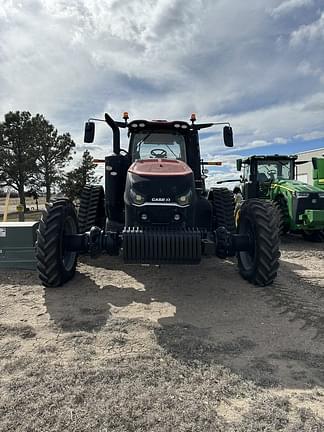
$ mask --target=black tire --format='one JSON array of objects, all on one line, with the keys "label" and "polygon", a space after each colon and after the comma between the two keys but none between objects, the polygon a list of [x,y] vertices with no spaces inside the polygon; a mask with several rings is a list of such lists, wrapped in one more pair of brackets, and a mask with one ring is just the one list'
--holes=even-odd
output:
[{"label": "black tire", "polygon": [[235,206],[234,201],[234,197],[233,192],[226,188],[215,188],[210,190],[208,197],[212,205],[212,212],[213,216],[212,229],[215,230],[220,227],[225,227],[229,232],[233,234],[236,230],[235,226],[234,211]]},{"label": "black tire", "polygon": [[277,275],[279,264],[280,252],[279,250],[280,238],[275,211],[272,203],[259,199],[250,199],[243,203],[240,210],[238,225],[238,234],[249,235],[252,247],[250,252],[244,251],[238,252],[238,261],[239,271],[243,278],[256,285],[264,286],[272,284]]},{"label": "black tire", "polygon": [[284,217],[282,209],[279,203],[275,201],[272,201],[272,204],[275,212],[275,216],[277,221],[279,233],[280,236],[282,236],[287,232],[285,229]]},{"label": "black tire", "polygon": [[80,204],[78,213],[79,227],[79,232],[82,233],[89,231],[92,226],[97,226],[104,229],[105,225],[105,217],[104,194],[104,190],[102,186],[98,185],[87,185],[83,188],[80,199]]},{"label": "black tire", "polygon": [[37,232],[36,252],[37,268],[40,279],[45,287],[56,287],[60,286],[74,277],[77,261],[77,252],[72,252],[64,251],[64,235],[78,233],[78,221],[74,205],[69,200],[61,200],[48,204],[41,218]]},{"label": "black tire", "polygon": [[287,200],[282,196],[279,196],[274,202],[276,206],[280,209],[280,235],[283,235],[287,233],[290,229],[290,218]]},{"label": "black tire", "polygon": [[315,242],[317,243],[324,242],[324,230],[313,230],[315,231],[304,230],[302,233],[304,239],[311,242]]}]

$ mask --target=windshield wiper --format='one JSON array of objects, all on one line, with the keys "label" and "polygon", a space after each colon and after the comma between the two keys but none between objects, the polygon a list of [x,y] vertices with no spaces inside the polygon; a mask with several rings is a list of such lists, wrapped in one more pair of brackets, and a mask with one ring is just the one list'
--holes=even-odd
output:
[{"label": "windshield wiper", "polygon": [[177,160],[177,156],[169,146],[168,144],[165,144],[170,151],[175,157]]},{"label": "windshield wiper", "polygon": [[140,150],[141,145],[145,142],[147,138],[149,138],[152,134],[152,132],[150,132],[140,140],[136,145],[136,151],[139,152]]}]

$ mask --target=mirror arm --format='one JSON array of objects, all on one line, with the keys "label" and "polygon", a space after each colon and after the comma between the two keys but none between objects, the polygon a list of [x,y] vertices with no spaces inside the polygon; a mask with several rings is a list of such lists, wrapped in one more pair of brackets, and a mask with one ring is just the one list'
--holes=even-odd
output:
[{"label": "mirror arm", "polygon": [[96,118],[90,118],[89,117],[88,122],[92,121],[96,121],[105,122],[105,120]]}]

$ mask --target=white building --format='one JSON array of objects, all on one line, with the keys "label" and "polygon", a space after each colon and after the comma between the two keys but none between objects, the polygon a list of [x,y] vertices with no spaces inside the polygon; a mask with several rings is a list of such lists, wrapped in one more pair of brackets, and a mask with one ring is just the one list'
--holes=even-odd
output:
[{"label": "white building", "polygon": [[300,165],[297,166],[297,178],[298,180],[312,185],[313,183],[313,171],[312,158],[315,157],[324,157],[324,147],[318,149],[297,153],[298,157],[298,161],[308,161],[307,163]]}]

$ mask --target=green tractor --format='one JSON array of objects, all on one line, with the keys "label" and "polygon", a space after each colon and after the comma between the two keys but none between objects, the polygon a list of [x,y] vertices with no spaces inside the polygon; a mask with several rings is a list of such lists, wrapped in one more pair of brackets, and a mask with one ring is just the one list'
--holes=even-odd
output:
[{"label": "green tractor", "polygon": [[[243,185],[243,199],[259,198],[272,201],[278,209],[280,227],[282,233],[291,232],[301,233],[306,240],[317,242],[324,241],[324,191],[317,186],[312,186],[296,180],[296,166],[305,162],[296,161],[297,156],[265,155],[267,156],[252,156],[245,159],[237,159],[237,171],[243,170],[240,181]],[[322,165],[318,163],[316,167],[321,167],[317,172],[322,170]]]},{"label": "green tractor", "polygon": [[313,182],[314,186],[315,186],[323,190],[324,190],[324,158],[312,158],[313,170]]}]

